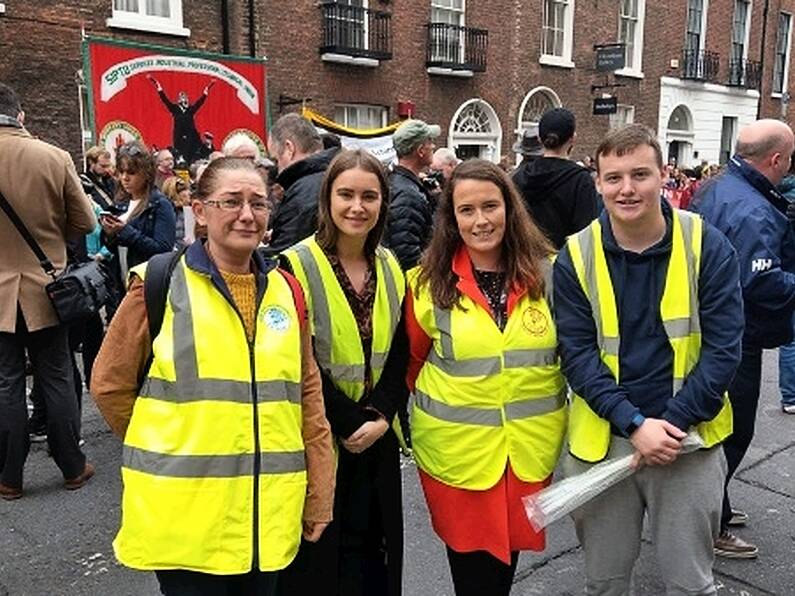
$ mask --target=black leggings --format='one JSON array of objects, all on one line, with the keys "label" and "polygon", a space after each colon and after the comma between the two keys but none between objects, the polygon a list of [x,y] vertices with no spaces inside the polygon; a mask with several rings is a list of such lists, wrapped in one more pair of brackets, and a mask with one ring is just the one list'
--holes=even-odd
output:
[{"label": "black leggings", "polygon": [[509,596],[518,560],[518,552],[511,552],[511,564],[507,565],[486,551],[480,551],[461,553],[452,550],[449,546],[446,548],[456,596]]},{"label": "black leggings", "polygon": [[160,587],[161,593],[165,596],[275,596],[279,572],[267,572],[253,571],[246,574],[225,576],[182,570],[155,571]]}]

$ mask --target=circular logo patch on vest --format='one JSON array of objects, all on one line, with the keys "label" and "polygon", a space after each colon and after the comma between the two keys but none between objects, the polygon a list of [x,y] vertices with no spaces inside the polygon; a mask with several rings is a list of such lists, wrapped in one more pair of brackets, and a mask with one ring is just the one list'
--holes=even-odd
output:
[{"label": "circular logo patch on vest", "polygon": [[542,336],[547,332],[549,325],[548,317],[543,312],[537,308],[530,306],[523,312],[522,321],[524,327],[529,334],[536,336]]},{"label": "circular logo patch on vest", "polygon": [[276,305],[268,306],[261,315],[264,324],[270,329],[279,332],[284,332],[288,330],[290,326],[290,315],[283,307]]}]

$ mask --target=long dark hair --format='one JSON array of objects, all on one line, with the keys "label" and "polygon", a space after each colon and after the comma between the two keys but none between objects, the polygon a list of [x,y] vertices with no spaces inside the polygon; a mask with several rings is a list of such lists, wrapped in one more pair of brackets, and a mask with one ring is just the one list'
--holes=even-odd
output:
[{"label": "long dark hair", "polygon": [[457,277],[452,270],[453,259],[462,242],[454,212],[453,196],[458,183],[463,180],[477,180],[490,182],[498,187],[505,203],[505,229],[502,245],[502,258],[505,271],[507,287],[524,288],[534,300],[542,296],[544,291],[544,277],[542,271],[542,261],[555,252],[548,240],[531,219],[517,191],[507,174],[490,161],[478,159],[464,161],[454,169],[441,197],[436,213],[431,241],[420,261],[421,269],[415,290],[428,283],[434,304],[444,309],[450,309],[460,303],[461,294],[457,288]]},{"label": "long dark hair", "polygon": [[[116,171],[119,176],[123,170],[133,174],[141,172],[144,176],[146,184],[146,198],[139,203],[129,217],[131,219],[141,213],[148,205],[150,196],[155,184],[156,166],[154,157],[143,143],[139,141],[129,141],[116,150]],[[116,203],[125,203],[131,200],[131,195],[124,190],[121,184],[117,184]]]},{"label": "long dark hair", "polygon": [[333,249],[336,245],[339,232],[331,217],[330,210],[332,185],[339,175],[350,169],[359,168],[376,176],[379,183],[382,201],[377,222],[366,238],[364,252],[367,257],[372,256],[381,240],[386,223],[389,199],[389,187],[384,169],[380,161],[370,153],[362,149],[340,151],[330,163],[323,179],[319,195],[318,206],[318,228],[316,239],[319,245],[326,250]]}]

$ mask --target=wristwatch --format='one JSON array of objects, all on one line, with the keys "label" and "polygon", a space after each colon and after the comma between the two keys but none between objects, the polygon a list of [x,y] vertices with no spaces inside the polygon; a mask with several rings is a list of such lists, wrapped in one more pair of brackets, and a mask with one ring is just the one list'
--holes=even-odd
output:
[{"label": "wristwatch", "polygon": [[629,437],[643,424],[646,419],[642,414],[638,412],[633,417],[630,423],[625,430],[626,436]]}]

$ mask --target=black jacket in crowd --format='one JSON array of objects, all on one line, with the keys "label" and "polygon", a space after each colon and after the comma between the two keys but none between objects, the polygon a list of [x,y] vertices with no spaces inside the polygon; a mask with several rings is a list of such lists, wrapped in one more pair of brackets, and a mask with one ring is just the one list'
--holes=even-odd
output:
[{"label": "black jacket in crowd", "polygon": [[324,174],[330,162],[339,150],[337,146],[309,156],[291,165],[279,173],[275,182],[284,188],[284,195],[271,222],[272,235],[269,246],[262,252],[267,256],[275,256],[314,233],[317,229],[317,216],[319,192]]},{"label": "black jacket in crowd", "polygon": [[567,236],[577,232],[586,227],[599,214],[601,201],[589,171],[571,160],[553,157],[540,157],[528,163],[524,163],[513,173],[513,180],[520,191],[530,215],[558,250],[563,246]]},{"label": "black jacket in crowd", "polygon": [[102,209],[108,211],[115,211],[114,207],[116,188],[115,182],[111,176],[98,176],[89,171],[80,174],[81,183],[85,193]]},{"label": "black jacket in crowd", "polygon": [[427,192],[419,179],[414,173],[402,166],[395,166],[390,178],[390,203],[383,244],[392,250],[404,270],[408,270],[417,264],[430,239],[432,229],[435,201]]}]

